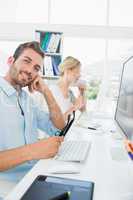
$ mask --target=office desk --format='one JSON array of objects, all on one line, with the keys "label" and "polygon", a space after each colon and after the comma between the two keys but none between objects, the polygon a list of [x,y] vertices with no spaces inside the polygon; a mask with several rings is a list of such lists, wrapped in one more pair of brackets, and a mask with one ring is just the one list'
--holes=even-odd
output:
[{"label": "office desk", "polygon": [[[115,141],[110,135],[110,133],[103,133],[99,131],[90,131],[90,130],[78,127],[72,127],[72,130],[67,134],[67,139],[80,139],[91,140],[92,142],[91,148],[89,152],[87,160],[83,163],[72,163],[81,169],[81,174],[74,174],[58,175],[61,177],[66,177],[84,180],[89,180],[95,182],[94,195],[94,200],[131,200],[131,193],[133,196],[133,164],[129,158],[125,161],[112,161],[110,153],[110,148],[112,144],[116,146],[122,146],[123,142],[121,141]],[[18,200],[23,194],[31,184],[35,178],[37,176],[41,174],[48,175],[48,169],[52,166],[63,162],[51,159],[47,159],[45,160],[40,160],[26,176],[22,180],[15,188],[4,200]],[[123,150],[124,152],[124,147]]]}]

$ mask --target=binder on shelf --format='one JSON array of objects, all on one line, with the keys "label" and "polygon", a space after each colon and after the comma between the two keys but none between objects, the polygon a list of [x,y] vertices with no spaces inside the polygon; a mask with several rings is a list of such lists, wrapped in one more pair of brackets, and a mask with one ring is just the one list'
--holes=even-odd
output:
[{"label": "binder on shelf", "polygon": [[45,43],[46,41],[47,36],[48,37],[46,33],[44,34],[43,35],[41,43],[41,48],[44,50]]},{"label": "binder on shelf", "polygon": [[42,41],[42,45],[41,46],[44,51],[47,51],[47,46],[48,46],[51,35],[51,33],[46,32]]},{"label": "binder on shelf", "polygon": [[44,60],[44,61],[45,75],[48,76],[53,76],[54,75],[53,70],[52,61],[50,56],[46,56]]},{"label": "binder on shelf", "polygon": [[51,39],[51,35],[53,34],[49,33],[48,34],[48,38],[46,42],[45,48],[45,52],[49,52],[48,49],[49,44]]},{"label": "binder on shelf", "polygon": [[59,74],[59,65],[61,61],[61,57],[53,56],[52,57],[52,61],[53,71],[54,75],[58,76]]},{"label": "binder on shelf", "polygon": [[47,52],[51,52],[49,53],[53,52],[52,49],[53,44],[56,38],[56,36],[53,32],[51,35],[51,37],[48,45]]},{"label": "binder on shelf", "polygon": [[56,35],[52,48],[52,52],[55,53],[56,53],[59,45],[60,44],[61,34],[56,34]]}]

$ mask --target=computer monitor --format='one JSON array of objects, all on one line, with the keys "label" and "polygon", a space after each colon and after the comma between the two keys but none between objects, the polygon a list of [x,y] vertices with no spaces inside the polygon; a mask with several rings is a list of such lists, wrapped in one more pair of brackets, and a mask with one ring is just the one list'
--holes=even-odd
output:
[{"label": "computer monitor", "polygon": [[133,57],[132,55],[125,63],[124,61],[123,67],[121,79],[120,85],[119,94],[117,102],[116,110],[115,115],[115,121],[119,129],[123,136],[130,140],[133,140]]}]

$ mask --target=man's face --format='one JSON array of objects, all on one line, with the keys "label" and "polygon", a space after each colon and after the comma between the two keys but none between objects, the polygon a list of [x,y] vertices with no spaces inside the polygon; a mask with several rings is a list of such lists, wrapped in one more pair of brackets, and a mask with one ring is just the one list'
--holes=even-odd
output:
[{"label": "man's face", "polygon": [[23,51],[23,52],[15,61],[15,63],[13,59],[12,62],[10,64],[10,76],[13,82],[21,87],[24,87],[30,85],[33,80],[39,75],[39,71],[40,71],[43,64],[43,59],[38,53],[33,50],[29,48],[28,48]]}]

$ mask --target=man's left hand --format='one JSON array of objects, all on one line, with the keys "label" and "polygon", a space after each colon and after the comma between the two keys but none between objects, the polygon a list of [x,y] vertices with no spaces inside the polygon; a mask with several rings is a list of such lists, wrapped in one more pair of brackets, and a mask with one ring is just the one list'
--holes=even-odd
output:
[{"label": "man's left hand", "polygon": [[44,81],[40,76],[37,76],[33,82],[28,86],[30,92],[39,91],[37,92],[44,93],[44,91],[47,87],[47,86]]}]

